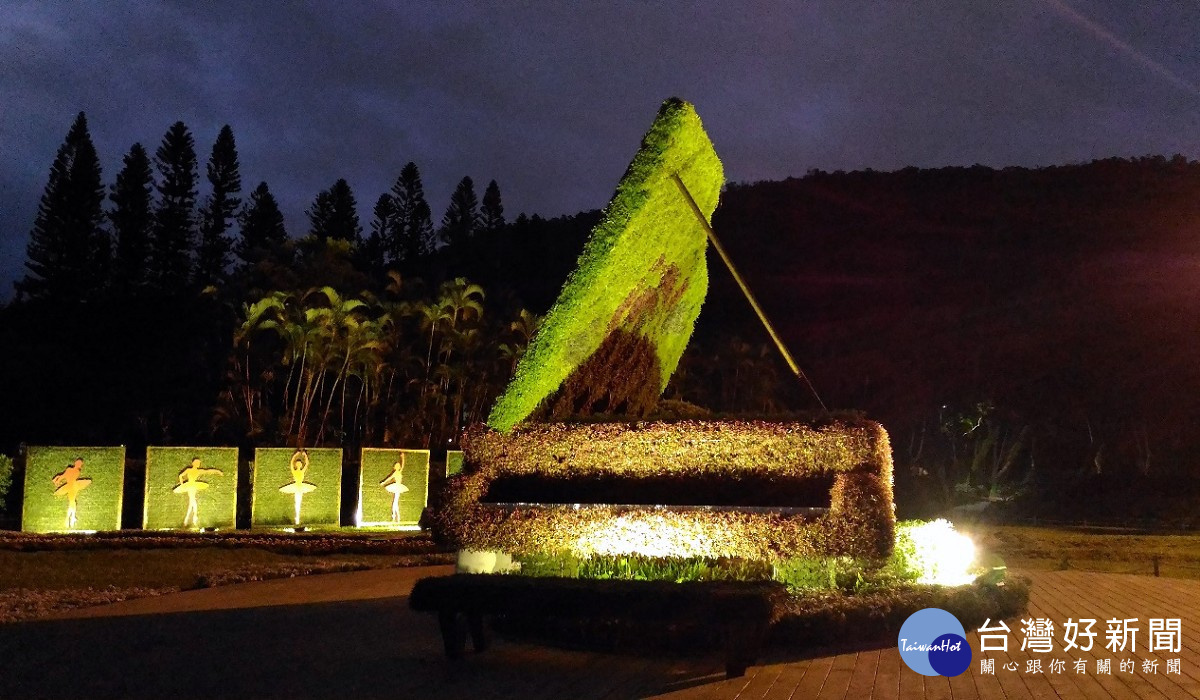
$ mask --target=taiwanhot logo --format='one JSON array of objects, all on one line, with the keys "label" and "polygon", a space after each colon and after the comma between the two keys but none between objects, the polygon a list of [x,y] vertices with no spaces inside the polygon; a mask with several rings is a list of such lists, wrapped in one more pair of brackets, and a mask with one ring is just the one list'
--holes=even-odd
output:
[{"label": "taiwanhot logo", "polygon": [[972,660],[972,650],[965,638],[965,631],[959,620],[949,612],[938,608],[926,608],[913,613],[901,627],[898,637],[898,645],[902,660],[912,670],[925,676],[957,676],[966,671]]}]

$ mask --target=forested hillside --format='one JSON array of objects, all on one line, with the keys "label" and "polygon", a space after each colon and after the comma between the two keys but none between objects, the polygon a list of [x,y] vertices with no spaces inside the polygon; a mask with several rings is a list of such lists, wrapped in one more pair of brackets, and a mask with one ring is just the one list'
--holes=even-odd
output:
[{"label": "forested hillside", "polygon": [[[1058,494],[1089,503],[1108,489],[1117,496],[1160,487],[1176,494],[1189,490],[1199,468],[1200,440],[1193,429],[1200,400],[1200,228],[1200,165],[1182,159],[1144,158],[1040,169],[953,168],[876,173],[812,173],[801,179],[729,187],[715,225],[829,406],[861,408],[888,425],[899,465],[937,474],[947,468],[946,491],[973,474],[975,492],[992,485],[991,470],[1007,468],[996,496],[1017,490],[1012,482],[1034,467],[1038,483],[1093,484],[1087,490]],[[717,273],[702,320],[709,334],[730,332],[737,325],[760,342],[728,277]]]}]

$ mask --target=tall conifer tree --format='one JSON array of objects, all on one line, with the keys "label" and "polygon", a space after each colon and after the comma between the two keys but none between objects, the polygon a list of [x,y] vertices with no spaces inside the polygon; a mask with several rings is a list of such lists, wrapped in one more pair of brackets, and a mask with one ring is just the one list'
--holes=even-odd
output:
[{"label": "tall conifer tree", "polygon": [[481,207],[480,226],[483,231],[493,233],[505,226],[504,212],[499,188],[496,180],[491,180],[488,185],[483,196]]},{"label": "tall conifer tree", "polygon": [[239,218],[241,236],[233,251],[244,264],[251,265],[256,264],[285,243],[287,239],[284,218],[275,199],[266,182],[260,182],[251,194],[248,201]]},{"label": "tall conifer tree", "polygon": [[456,246],[463,244],[472,237],[478,225],[478,202],[474,189],[473,183],[470,177],[464,177],[457,186],[451,197],[450,202],[442,221],[441,235],[442,239],[447,245]]},{"label": "tall conifer tree", "polygon": [[196,274],[198,283],[202,286],[219,281],[223,278],[230,261],[229,256],[232,245],[227,233],[234,220],[240,203],[241,181],[237,151],[231,127],[225,124],[221,129],[215,142],[207,166],[207,178],[211,186],[211,192],[200,215],[200,241],[198,249]]},{"label": "tall conifer tree", "polygon": [[191,277],[192,254],[196,236],[197,160],[192,134],[181,120],[170,127],[155,154],[155,163],[159,176],[157,187],[159,199],[152,236],[150,265],[153,281],[161,291],[176,292],[186,289]]},{"label": "tall conifer tree", "polygon": [[328,239],[341,240],[357,243],[361,238],[362,230],[357,212],[356,200],[350,187],[345,179],[338,179],[331,188],[318,194],[312,206],[306,212],[310,222],[310,234],[319,240],[323,241]]},{"label": "tall conifer tree", "polygon": [[393,229],[395,214],[395,204],[391,195],[383,192],[378,199],[375,205],[369,233],[360,249],[359,257],[363,267],[376,277],[381,276],[386,267],[387,260],[386,249],[386,242]]},{"label": "tall conifer tree", "polygon": [[115,237],[115,255],[113,267],[113,287],[124,293],[128,293],[146,284],[146,267],[150,252],[150,240],[153,223],[153,199],[154,183],[149,156],[141,143],[134,143],[123,160],[123,168],[118,174],[109,198],[113,205],[108,214]]},{"label": "tall conifer tree", "polygon": [[52,164],[47,184],[41,199],[27,248],[26,277],[16,285],[20,292],[31,297],[65,302],[89,299],[103,286],[108,256],[108,238],[102,226],[104,190],[98,156],[90,136],[85,115],[81,112],[77,116]]},{"label": "tall conifer tree", "polygon": [[434,250],[434,231],[431,218],[431,211],[424,195],[422,181],[417,164],[410,162],[405,165],[392,189],[394,213],[389,235],[384,237],[390,263],[410,263]]},{"label": "tall conifer tree", "polygon": [[305,214],[309,221],[309,236],[321,240],[328,238],[329,222],[333,216],[332,193],[328,190],[323,190],[317,194],[309,208],[305,210]]}]

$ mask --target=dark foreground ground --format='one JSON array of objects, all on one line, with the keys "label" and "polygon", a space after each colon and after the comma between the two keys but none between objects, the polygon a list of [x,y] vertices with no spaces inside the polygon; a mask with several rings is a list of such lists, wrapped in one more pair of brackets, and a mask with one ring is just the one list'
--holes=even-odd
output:
[{"label": "dark foreground ground", "polygon": [[[774,650],[743,678],[724,680],[720,658],[655,658],[564,650],[500,640],[491,651],[450,663],[442,655],[434,617],[408,611],[406,595],[417,577],[450,571],[446,566],[321,575],[193,591],[73,611],[54,619],[0,625],[0,698],[390,698],[678,698],[828,698],[859,700],[870,698],[1200,698],[1200,581],[1073,571],[1032,573],[1034,584],[1030,615],[1055,621],[1056,651],[1042,655],[1022,652],[1021,620],[1010,620],[1009,651],[981,654],[978,634],[967,635],[976,657],[969,672],[954,678],[925,678],[904,667],[895,648],[845,651]],[[1148,652],[1146,630],[1150,617],[1181,617],[1183,634],[1180,653]],[[1098,618],[1096,647],[1087,653],[1061,651],[1062,623],[1069,618]],[[1104,648],[1104,620],[1115,617],[1140,619],[1136,652],[1114,654]],[[995,659],[995,674],[980,674],[980,657]],[[1112,659],[1112,674],[1096,674],[1096,660]],[[1166,673],[1167,660],[1180,658],[1180,674]],[[1087,673],[1076,673],[1072,665],[1080,657],[1089,663]],[[1067,662],[1063,674],[1049,671],[1054,658]],[[1030,660],[1041,660],[1043,671],[1026,672]],[[1121,672],[1121,660],[1132,659],[1136,670]]]}]

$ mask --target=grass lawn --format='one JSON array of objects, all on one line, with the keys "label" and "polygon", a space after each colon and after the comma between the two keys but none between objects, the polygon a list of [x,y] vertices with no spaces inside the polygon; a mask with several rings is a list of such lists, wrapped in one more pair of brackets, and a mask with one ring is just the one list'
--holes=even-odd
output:
[{"label": "grass lawn", "polygon": [[43,537],[0,532],[0,622],[35,618],[60,610],[182,590],[298,575],[451,562],[452,556],[438,551],[428,537],[417,535],[358,535],[351,537],[318,533],[298,536],[263,533],[244,533],[214,537],[161,536],[156,534],[107,537]]},{"label": "grass lawn", "polygon": [[396,566],[406,558],[394,555],[366,555],[344,554],[322,555],[289,555],[252,548],[241,549],[214,547],[177,549],[106,549],[26,552],[0,550],[0,590],[23,589],[51,590],[85,588],[131,587],[183,589],[197,587],[201,579],[237,572],[267,572],[273,570],[348,568],[380,568]]},{"label": "grass lawn", "polygon": [[1129,534],[1097,529],[1067,529],[1023,526],[961,525],[959,529],[968,532],[982,548],[997,554],[1013,569],[1054,570],[1063,569],[1153,575],[1155,557],[1159,558],[1160,575],[1181,578],[1200,579],[1200,534]]}]

